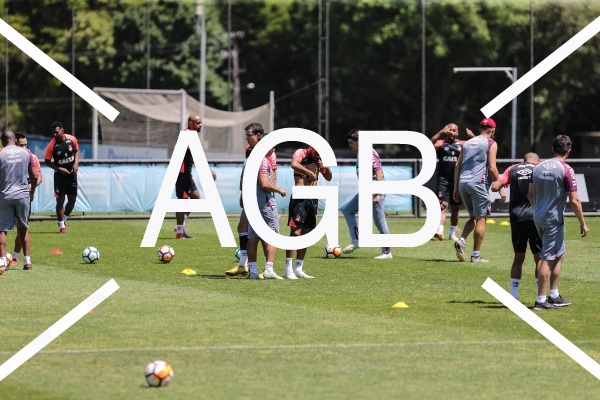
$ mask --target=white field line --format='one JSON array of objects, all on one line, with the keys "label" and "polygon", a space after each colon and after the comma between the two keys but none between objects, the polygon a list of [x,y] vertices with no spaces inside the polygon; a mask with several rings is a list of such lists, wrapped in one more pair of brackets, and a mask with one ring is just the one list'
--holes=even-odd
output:
[{"label": "white field line", "polygon": [[[523,320],[547,339],[598,379],[600,379],[600,365],[538,316],[517,300],[496,283],[492,279],[488,278],[481,287],[491,294],[491,295],[502,303]],[[547,312],[559,312],[555,310],[544,311]]]},{"label": "white field line", "polygon": [[41,50],[4,21],[0,18],[0,34],[44,68],[60,81],[101,113],[112,122],[118,116],[119,112],[84,84],[67,71]]},{"label": "white field line", "polygon": [[[433,347],[456,346],[521,345],[545,345],[550,344],[545,340],[516,340],[514,341],[478,341],[416,342],[380,343],[327,344],[280,345],[263,346],[241,345],[217,346],[195,346],[173,347],[123,348],[93,349],[72,349],[40,351],[40,354],[76,354],[99,353],[138,352],[151,352],[158,351],[162,352],[171,351],[218,351],[241,350],[291,350],[314,349],[342,349],[365,348],[383,348],[406,347]],[[600,340],[587,340],[585,341],[579,341],[580,344],[600,343]],[[0,351],[0,354],[13,354],[13,352],[4,351]]]},{"label": "white field line", "polygon": [[490,117],[538,80],[599,32],[600,32],[600,17],[598,17],[542,61],[486,105],[480,110],[486,117]]},{"label": "white field line", "polygon": [[120,288],[113,278],[78,305],[54,324],[0,366],[0,382],[32,357],[79,320],[99,304]]}]

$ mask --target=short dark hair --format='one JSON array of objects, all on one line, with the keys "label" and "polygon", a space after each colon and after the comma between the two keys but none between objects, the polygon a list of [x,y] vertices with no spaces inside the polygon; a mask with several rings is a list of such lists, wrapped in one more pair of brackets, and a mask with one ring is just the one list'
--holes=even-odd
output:
[{"label": "short dark hair", "polygon": [[252,130],[252,133],[257,134],[264,135],[264,130],[261,124],[256,122],[248,125],[244,128],[247,132],[247,130]]},{"label": "short dark hair", "polygon": [[553,153],[556,153],[561,155],[562,156],[566,155],[569,150],[571,149],[572,143],[570,137],[565,135],[558,135],[558,136],[554,138],[552,146]]},{"label": "short dark hair", "polygon": [[64,129],[62,122],[58,121],[52,123],[51,127],[52,133],[57,127],[63,129]]},{"label": "short dark hair", "polygon": [[357,129],[352,129],[346,136],[347,139],[350,139],[356,142],[360,141],[359,140],[359,130]]},{"label": "short dark hair", "polygon": [[21,131],[17,131],[16,133],[15,131],[15,139],[17,140],[22,139],[26,139],[26,135],[22,132]]}]

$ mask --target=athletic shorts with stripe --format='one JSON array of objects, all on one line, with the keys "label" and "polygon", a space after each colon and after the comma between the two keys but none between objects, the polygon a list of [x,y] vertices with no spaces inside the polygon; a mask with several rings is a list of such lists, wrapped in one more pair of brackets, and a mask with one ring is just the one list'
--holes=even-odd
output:
[{"label": "athletic shorts with stripe", "polygon": [[[263,219],[270,229],[276,233],[280,233],[279,224],[279,218],[276,204],[268,203],[261,208],[260,207],[260,212]],[[248,228],[248,239],[256,238],[259,237],[255,231],[249,223]]]},{"label": "athletic shorts with stripe", "polygon": [[293,227],[315,229],[317,222],[318,199],[296,199],[290,198],[288,226]]}]

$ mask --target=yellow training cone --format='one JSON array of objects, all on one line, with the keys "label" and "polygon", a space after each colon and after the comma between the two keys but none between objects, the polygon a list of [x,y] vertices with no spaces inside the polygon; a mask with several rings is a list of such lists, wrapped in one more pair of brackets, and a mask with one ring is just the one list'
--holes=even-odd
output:
[{"label": "yellow training cone", "polygon": [[181,270],[181,274],[190,275],[195,275],[196,273],[197,272],[189,268],[187,268],[182,271]]},{"label": "yellow training cone", "polygon": [[486,224],[494,224],[496,223],[495,220],[491,219],[487,219],[486,222]]},{"label": "yellow training cone", "polygon": [[499,224],[502,226],[510,226],[510,223],[507,221],[503,221]]},{"label": "yellow training cone", "polygon": [[399,302],[395,304],[391,307],[396,308],[408,308],[408,306],[403,302]]}]

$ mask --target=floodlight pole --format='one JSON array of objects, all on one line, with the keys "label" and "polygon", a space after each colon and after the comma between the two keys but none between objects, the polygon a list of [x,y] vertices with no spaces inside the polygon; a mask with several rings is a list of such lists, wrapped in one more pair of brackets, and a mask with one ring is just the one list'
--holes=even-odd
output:
[{"label": "floodlight pole", "polygon": [[[453,71],[454,73],[461,72],[495,72],[500,71],[505,72],[507,76],[511,79],[513,84],[517,81],[517,67],[467,67],[465,68],[454,68]],[[516,131],[517,109],[517,96],[512,101],[512,119],[511,123],[512,127],[511,136],[511,158],[514,159],[516,158]]]}]

